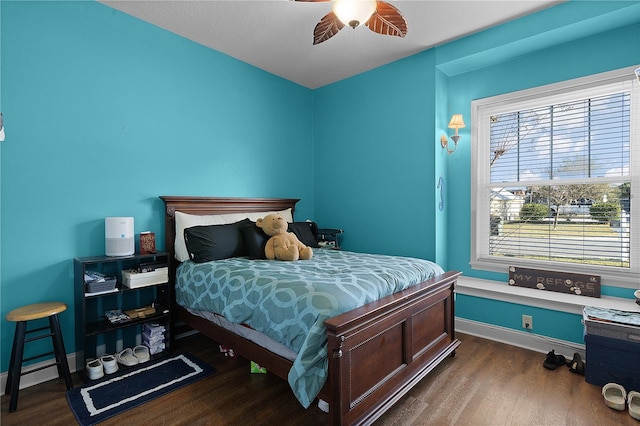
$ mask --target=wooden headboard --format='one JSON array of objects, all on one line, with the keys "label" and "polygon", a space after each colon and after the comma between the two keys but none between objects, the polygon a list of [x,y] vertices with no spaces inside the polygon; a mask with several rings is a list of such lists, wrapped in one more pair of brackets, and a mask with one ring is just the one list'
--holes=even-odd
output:
[{"label": "wooden headboard", "polygon": [[178,211],[189,214],[198,215],[208,215],[236,213],[278,211],[292,208],[292,216],[295,210],[295,206],[299,199],[272,198],[241,198],[219,197],[172,196],[159,196],[165,204],[165,251],[169,252],[172,265],[171,270],[175,270],[177,263],[174,256],[175,228],[175,212]]}]

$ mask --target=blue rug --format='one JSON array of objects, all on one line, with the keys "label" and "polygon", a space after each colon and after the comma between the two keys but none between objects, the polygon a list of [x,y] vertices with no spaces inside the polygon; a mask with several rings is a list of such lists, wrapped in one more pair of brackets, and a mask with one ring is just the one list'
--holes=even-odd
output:
[{"label": "blue rug", "polygon": [[67,398],[73,412],[81,426],[94,425],[111,417],[201,379],[212,373],[216,370],[190,354],[184,353],[141,364],[133,368],[129,368],[116,375],[107,375],[101,380],[88,383],[81,387],[72,389],[67,392]]}]

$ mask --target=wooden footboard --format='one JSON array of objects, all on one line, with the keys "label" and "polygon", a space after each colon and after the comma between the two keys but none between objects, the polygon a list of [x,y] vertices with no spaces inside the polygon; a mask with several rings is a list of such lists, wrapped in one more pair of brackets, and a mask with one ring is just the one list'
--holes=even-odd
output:
[{"label": "wooden footboard", "polygon": [[331,423],[336,425],[369,424],[374,421],[460,345],[454,333],[454,291],[459,271],[447,273],[407,290],[325,321],[328,331],[330,406]]}]

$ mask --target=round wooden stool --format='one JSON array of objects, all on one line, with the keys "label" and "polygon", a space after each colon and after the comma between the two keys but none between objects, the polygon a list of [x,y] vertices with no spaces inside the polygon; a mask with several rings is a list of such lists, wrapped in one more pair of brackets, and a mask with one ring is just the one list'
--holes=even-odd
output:
[{"label": "round wooden stool", "polygon": [[[58,314],[66,310],[68,306],[61,302],[46,302],[28,305],[11,311],[5,316],[8,321],[16,322],[16,326],[9,367],[5,390],[5,394],[11,394],[9,412],[15,411],[17,407],[20,376],[28,374],[56,365],[59,376],[64,378],[68,390],[73,387],[59,322]],[[48,352],[23,359],[24,343],[41,339],[51,336],[53,345],[53,352]],[[47,356],[55,354],[56,362],[24,372],[21,371],[23,362]],[[42,327],[27,331],[27,321],[45,318],[49,318],[49,327]],[[50,332],[33,337],[25,338],[27,334],[36,332],[48,329]]]}]

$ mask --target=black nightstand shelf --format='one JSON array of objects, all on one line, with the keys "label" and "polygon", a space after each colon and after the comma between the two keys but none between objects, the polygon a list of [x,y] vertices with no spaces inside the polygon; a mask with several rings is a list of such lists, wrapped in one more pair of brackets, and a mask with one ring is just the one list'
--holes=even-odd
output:
[{"label": "black nightstand shelf", "polygon": [[[172,285],[170,277],[164,282],[142,286],[137,288],[129,288],[123,285],[122,271],[135,270],[141,265],[152,263],[169,265],[169,253],[155,253],[151,254],[112,257],[104,256],[80,258],[74,259],[74,275],[76,350],[76,371],[85,380],[86,359],[94,359],[107,354],[112,355],[125,348],[132,348],[141,343],[143,323],[154,323],[164,326],[164,350],[152,355],[152,359],[170,353],[171,332],[171,315],[170,306]],[[116,278],[115,290],[88,294],[84,279],[86,271],[98,272]],[[156,312],[141,318],[133,318],[125,322],[112,324],[104,317],[105,311],[118,309],[125,311],[150,306],[155,303]]]},{"label": "black nightstand shelf", "polygon": [[138,324],[142,324],[146,322],[163,322],[164,318],[167,317],[168,313],[157,313],[141,319],[133,319],[127,322],[113,325],[104,320],[93,323],[86,324],[85,336],[91,336],[111,332],[130,327]]},{"label": "black nightstand shelf", "polygon": [[319,228],[317,231],[317,237],[318,243],[321,248],[339,250],[341,249],[340,244],[339,235],[345,232],[341,229],[327,228]]}]

